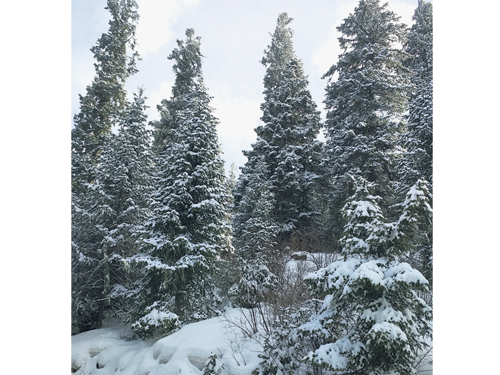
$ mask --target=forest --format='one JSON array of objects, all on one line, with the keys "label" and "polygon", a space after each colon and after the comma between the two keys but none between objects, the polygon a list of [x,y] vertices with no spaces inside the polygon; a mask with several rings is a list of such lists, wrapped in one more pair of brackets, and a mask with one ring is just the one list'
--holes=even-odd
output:
[{"label": "forest", "polygon": [[[433,3],[418,0],[411,25],[401,24],[399,16],[378,0],[360,0],[338,27],[341,53],[325,74],[325,122],[308,88],[309,82],[301,60],[294,50],[292,19],[285,11],[279,15],[262,58],[264,99],[260,106],[262,123],[254,129],[257,137],[250,150],[242,150],[247,160],[238,173],[226,174],[217,132],[218,121],[204,80],[201,36],[189,27],[169,55],[175,80],[169,97],[156,104],[160,119],[149,121],[146,112],[146,88],[138,88],[130,101],[124,83],[138,71],[139,50],[135,36],[140,10],[135,0],[107,0],[110,27],[93,45],[95,77],[79,97],[79,112],[74,116],[71,139],[71,331],[74,344],[82,345],[83,337],[107,327],[110,321],[121,323],[123,341],[159,345],[200,323],[222,319],[238,338],[231,341],[232,360],[226,352],[210,352],[193,366],[192,373],[203,374],[402,375],[432,373],[433,317]],[[72,373],[89,374],[112,370],[97,358],[92,368],[77,360],[72,361]],[[163,372],[122,366],[119,374],[154,374]],[[253,342],[254,360],[245,361],[243,342]]]}]

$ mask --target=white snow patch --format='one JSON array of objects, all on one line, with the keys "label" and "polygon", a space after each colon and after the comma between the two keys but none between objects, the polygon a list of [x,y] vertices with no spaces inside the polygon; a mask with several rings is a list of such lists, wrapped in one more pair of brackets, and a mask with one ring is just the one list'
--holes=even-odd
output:
[{"label": "white snow patch", "polygon": [[[261,360],[257,354],[262,351],[262,347],[257,341],[246,338],[222,317],[218,317],[186,325],[176,332],[157,341],[151,340],[127,340],[121,337],[127,332],[123,324],[82,333],[72,337],[72,373],[80,375],[89,375],[93,374],[108,375],[137,375],[202,374],[201,370],[211,354],[218,354],[224,367],[222,375],[249,375],[257,367]],[[226,314],[234,321],[240,319],[242,313],[240,309],[231,309]]]},{"label": "white snow patch", "polygon": [[424,284],[428,284],[428,282],[422,274],[417,270],[413,268],[407,263],[403,262],[404,263],[399,263],[394,266],[390,267],[385,273],[385,277],[388,279],[387,284],[388,287],[391,287],[393,282],[402,282],[410,284],[418,284],[416,283]]},{"label": "white snow patch", "polygon": [[399,326],[390,322],[383,322],[373,325],[368,334],[379,332],[384,333],[384,337],[386,337],[392,340],[398,340],[407,341],[407,337],[405,333],[401,330]]}]

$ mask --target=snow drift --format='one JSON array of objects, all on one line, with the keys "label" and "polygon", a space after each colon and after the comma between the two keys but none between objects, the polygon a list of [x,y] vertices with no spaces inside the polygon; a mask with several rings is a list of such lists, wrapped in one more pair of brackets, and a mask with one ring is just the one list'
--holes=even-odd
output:
[{"label": "snow drift", "polygon": [[240,330],[236,329],[228,320],[238,322],[242,316],[242,309],[232,309],[227,312],[225,317],[214,318],[184,326],[178,331],[168,336],[158,340],[131,340],[126,338],[128,331],[123,324],[115,324],[104,328],[82,333],[72,337],[72,348],[71,361],[72,373],[80,375],[106,375],[110,374],[119,375],[162,375],[185,374],[202,374],[202,370],[211,354],[218,354],[224,366],[221,375],[249,375],[257,367],[259,362],[258,353],[262,351],[262,346],[253,339],[244,338]]}]

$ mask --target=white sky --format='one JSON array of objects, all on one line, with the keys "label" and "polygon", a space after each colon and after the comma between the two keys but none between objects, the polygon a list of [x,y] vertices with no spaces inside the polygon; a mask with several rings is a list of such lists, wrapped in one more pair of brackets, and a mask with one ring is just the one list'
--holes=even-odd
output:
[{"label": "white sky", "polygon": [[[142,58],[138,65],[139,72],[130,78],[126,86],[130,94],[142,85],[148,98],[148,120],[159,118],[156,107],[162,99],[170,97],[172,84],[175,78],[172,69],[172,62],[166,59],[175,46],[176,39],[184,39],[185,28],[194,28],[197,35],[201,37],[201,51],[204,56],[203,71],[206,85],[213,98],[212,105],[220,122],[218,132],[227,171],[233,161],[237,167],[242,167],[246,160],[241,151],[250,149],[256,138],[254,129],[260,122],[260,105],[263,100],[263,81],[265,70],[260,61],[271,40],[270,34],[274,31],[278,14],[284,11],[295,20],[290,25],[294,32],[294,46],[297,56],[303,61],[305,72],[309,78],[312,96],[324,116],[323,101],[326,82],[320,78],[336,60],[340,52],[336,28],[356,7],[358,0],[317,0],[313,1],[297,0],[138,0],[140,18],[137,30],[138,50]],[[90,50],[102,33],[108,31],[109,12],[105,10],[106,0],[72,0],[72,114],[78,111],[78,94],[85,94],[85,88],[94,78],[93,57]],[[409,25],[418,0],[391,0],[388,7],[402,17],[401,21]]]}]

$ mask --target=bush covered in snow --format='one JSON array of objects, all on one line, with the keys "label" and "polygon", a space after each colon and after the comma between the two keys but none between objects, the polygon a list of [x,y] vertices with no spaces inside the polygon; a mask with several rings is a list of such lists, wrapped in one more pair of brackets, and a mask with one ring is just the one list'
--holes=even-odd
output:
[{"label": "bush covered in snow", "polygon": [[326,294],[320,313],[299,329],[304,330],[326,332],[325,340],[321,346],[307,355],[306,362],[340,374],[353,372],[366,373],[414,373],[414,364],[419,355],[426,349],[432,334],[432,309],[416,295],[415,290],[427,290],[428,282],[422,275],[407,264],[381,259],[352,259],[336,262],[325,268],[307,276],[306,280],[317,294],[322,295]]},{"label": "bush covered in snow", "polygon": [[177,330],[181,327],[181,323],[177,315],[168,311],[164,311],[155,304],[149,308],[149,312],[131,325],[132,330],[140,337],[144,338],[156,336],[164,336]]}]

